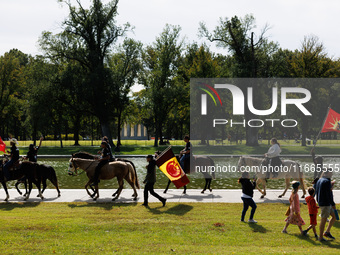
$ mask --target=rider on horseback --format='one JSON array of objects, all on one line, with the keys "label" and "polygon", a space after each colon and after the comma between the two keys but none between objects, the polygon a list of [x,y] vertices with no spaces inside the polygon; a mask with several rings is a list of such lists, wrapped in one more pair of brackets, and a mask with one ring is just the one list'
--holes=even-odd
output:
[{"label": "rider on horseback", "polygon": [[278,142],[276,138],[272,138],[271,141],[272,146],[269,149],[267,153],[265,153],[265,162],[267,162],[263,164],[267,166],[267,178],[270,178],[270,174],[272,171],[273,175],[273,178],[277,177],[278,173],[279,172],[275,171],[274,172],[275,168],[282,166],[282,162],[279,157],[281,152],[280,144]]},{"label": "rider on horseback", "polygon": [[102,141],[101,146],[102,150],[101,152],[101,156],[99,159],[99,163],[96,167],[95,169],[95,173],[93,179],[93,185],[97,185],[99,182],[99,177],[101,168],[106,164],[113,160],[113,156],[107,142],[106,141]]},{"label": "rider on horseback", "polygon": [[6,178],[8,181],[10,178],[10,173],[9,168],[15,164],[19,159],[19,150],[16,146],[18,143],[16,139],[15,138],[11,138],[13,139],[10,139],[11,150],[10,151],[6,151],[10,154],[10,159],[3,167],[3,171],[4,179]]}]

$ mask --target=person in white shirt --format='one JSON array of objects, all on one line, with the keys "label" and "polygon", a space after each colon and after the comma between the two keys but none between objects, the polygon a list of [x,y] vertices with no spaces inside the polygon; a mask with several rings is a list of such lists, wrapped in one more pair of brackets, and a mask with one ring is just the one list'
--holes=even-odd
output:
[{"label": "person in white shirt", "polygon": [[282,164],[282,163],[279,157],[281,152],[280,144],[278,142],[276,138],[272,138],[271,141],[271,146],[266,154],[265,152],[265,158],[267,158],[268,165],[267,178],[270,178],[270,174],[272,171],[273,175],[273,178],[275,178],[278,174],[277,168],[281,166]]}]

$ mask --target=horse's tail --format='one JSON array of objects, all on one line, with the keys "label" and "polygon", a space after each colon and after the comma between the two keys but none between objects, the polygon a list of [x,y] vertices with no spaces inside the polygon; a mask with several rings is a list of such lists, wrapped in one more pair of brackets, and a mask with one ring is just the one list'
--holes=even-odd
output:
[{"label": "horse's tail", "polygon": [[136,168],[133,162],[132,161],[128,161],[131,165],[133,169],[133,172],[130,173],[132,178],[131,177],[132,181],[134,181],[137,188],[140,189],[140,185],[138,179]]},{"label": "horse's tail", "polygon": [[[211,166],[215,166],[215,164],[212,158],[210,157],[206,157],[209,159],[210,163]],[[212,178],[215,179],[216,179],[215,173],[215,169],[214,171],[211,171]]]},{"label": "horse's tail", "polygon": [[59,188],[58,186],[58,182],[56,173],[55,169],[51,166],[50,167],[50,179],[51,177],[50,181],[57,187],[55,188]]}]

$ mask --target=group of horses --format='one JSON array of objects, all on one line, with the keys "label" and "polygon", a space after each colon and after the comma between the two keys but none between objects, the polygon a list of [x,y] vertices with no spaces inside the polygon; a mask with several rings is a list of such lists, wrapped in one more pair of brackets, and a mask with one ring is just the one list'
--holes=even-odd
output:
[{"label": "group of horses", "polygon": [[[26,191],[24,195],[26,201],[29,197],[32,189],[32,184],[35,184],[39,193],[38,197],[44,200],[43,193],[46,188],[46,179],[50,180],[55,187],[58,193],[59,198],[60,192],[58,185],[57,177],[55,171],[52,166],[25,161],[10,171],[12,177],[8,180],[4,178],[2,172],[3,165],[0,161],[0,181],[3,186],[6,193],[6,202],[9,198],[6,181],[17,180],[15,186],[19,193],[22,194],[18,187],[19,183],[24,183]],[[101,180],[109,180],[117,177],[118,184],[118,188],[113,194],[113,201],[119,198],[123,188],[124,180],[132,187],[133,191],[132,199],[137,200],[137,189],[141,188],[138,180],[136,168],[132,161],[123,159],[117,159],[102,167],[99,178]],[[256,180],[256,188],[260,191],[262,199],[266,194],[266,185],[267,179],[285,179],[286,186],[284,191],[279,197],[284,196],[290,186],[290,179],[300,180],[304,198],[306,193],[303,173],[300,169],[300,165],[296,162],[291,160],[285,160],[281,163],[289,171],[280,171],[274,176],[262,171],[258,171],[253,175]],[[84,152],[74,153],[69,161],[69,167],[68,171],[69,175],[79,175],[78,170],[82,169],[86,174],[89,181],[85,184],[85,188],[89,196],[96,200],[99,196],[99,192],[98,183],[94,185],[92,183],[93,178],[98,161],[94,155]],[[210,167],[215,165],[212,158],[207,156],[193,156],[191,161],[193,165],[205,166],[208,171],[202,172],[205,179],[205,186],[201,193],[204,193],[207,189],[211,191],[211,182],[215,177],[215,171]],[[241,156],[238,161],[237,168],[240,173],[242,167],[246,166],[251,167],[260,168],[263,163],[263,159],[253,157]],[[316,157],[313,151],[312,155],[314,164],[319,164],[323,157]],[[190,172],[190,161],[184,163],[184,170],[188,175]],[[166,193],[171,182],[170,179],[164,192]],[[186,186],[184,186],[184,193],[186,193]],[[29,189],[27,189],[27,182],[29,185]],[[44,188],[41,190],[41,183]],[[89,187],[93,191],[90,193]]]},{"label": "group of horses", "polygon": [[[5,190],[6,196],[5,201],[8,201],[9,197],[8,189],[6,182],[16,180],[15,186],[19,194],[22,195],[22,193],[19,188],[19,184],[24,183],[25,187],[24,200],[28,200],[34,183],[39,191],[38,197],[44,200],[43,193],[47,186],[46,180],[49,180],[55,187],[57,191],[59,198],[60,194],[56,173],[53,167],[45,164],[40,164],[33,162],[26,161],[18,162],[14,165],[12,170],[10,170],[10,178],[8,179],[4,177],[3,170],[4,163],[0,160],[0,181]],[[27,182],[29,187],[27,190]],[[42,191],[41,188],[41,183],[42,185]]]}]

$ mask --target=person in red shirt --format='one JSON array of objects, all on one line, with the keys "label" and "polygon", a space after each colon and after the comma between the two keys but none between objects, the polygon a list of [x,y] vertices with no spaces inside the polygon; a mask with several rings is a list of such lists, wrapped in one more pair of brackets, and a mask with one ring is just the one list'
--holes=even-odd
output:
[{"label": "person in red shirt", "polygon": [[310,229],[313,229],[314,235],[317,240],[318,240],[318,236],[316,231],[317,219],[318,207],[314,198],[315,192],[314,187],[313,189],[312,187],[308,189],[308,192],[310,196],[306,197],[305,199],[308,206],[308,208],[310,219],[310,226],[305,230],[303,232],[304,235],[308,235],[307,234]]}]

